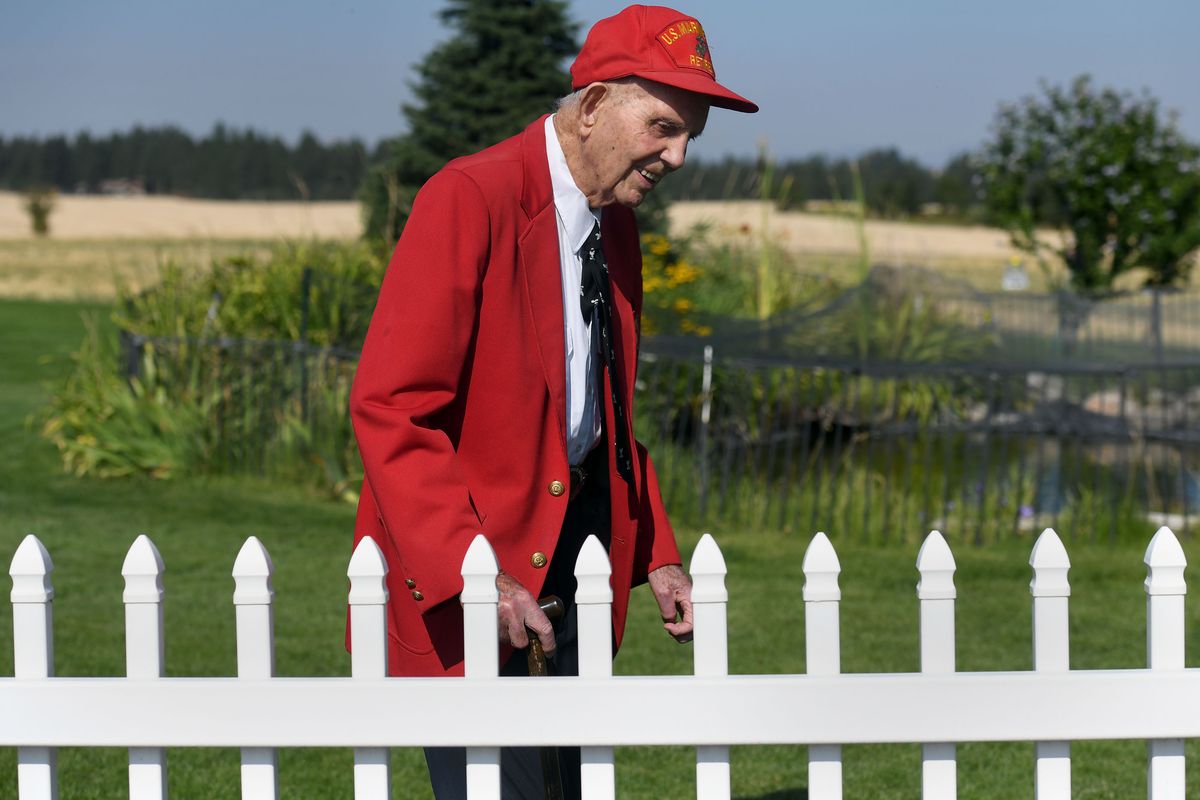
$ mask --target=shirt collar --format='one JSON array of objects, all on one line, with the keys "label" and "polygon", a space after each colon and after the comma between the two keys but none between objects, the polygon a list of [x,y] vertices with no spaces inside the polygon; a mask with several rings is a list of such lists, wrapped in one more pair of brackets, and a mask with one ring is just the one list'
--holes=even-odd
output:
[{"label": "shirt collar", "polygon": [[547,155],[556,211],[566,233],[572,252],[578,252],[590,234],[594,225],[600,221],[601,209],[590,209],[585,195],[578,189],[569,170],[564,153],[553,125],[554,114],[546,118],[545,129]]}]

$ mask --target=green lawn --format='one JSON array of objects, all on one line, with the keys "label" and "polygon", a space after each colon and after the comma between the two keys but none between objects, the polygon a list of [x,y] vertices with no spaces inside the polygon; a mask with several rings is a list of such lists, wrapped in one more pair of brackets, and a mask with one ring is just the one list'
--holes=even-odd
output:
[{"label": "green lawn", "polygon": [[[251,479],[210,479],[185,483],[80,480],[61,474],[56,454],[26,421],[46,397],[43,383],[61,371],[82,333],[81,313],[104,313],[102,307],[0,300],[0,562],[6,563],[26,532],[37,532],[55,560],[55,663],[58,675],[123,675],[122,559],[137,533],[149,533],[166,561],[167,672],[171,675],[233,675],[235,668],[232,562],[245,536],[260,536],[276,565],[276,655],[280,675],[346,675],[350,664],[341,644],[352,510],[300,489]],[[714,530],[729,563],[731,673],[803,672],[804,640],[801,562],[808,537],[776,533]],[[843,567],[842,650],[844,671],[912,671],[918,666],[915,546],[870,547],[837,542]],[[958,560],[958,666],[965,670],[1029,669],[1031,665],[1029,540],[1007,541],[981,549],[957,543],[952,531],[948,534]],[[1151,529],[1110,546],[1072,546],[1072,664],[1080,668],[1143,666],[1145,633],[1142,553]],[[1032,744],[979,744],[959,746],[959,785],[962,798],[1032,798]],[[1073,747],[1075,798],[1127,798],[1145,795],[1145,748],[1142,742],[1078,743]],[[846,798],[908,798],[920,796],[918,746],[852,746],[845,750]],[[798,747],[747,747],[734,749],[734,795],[747,800],[790,800],[805,797],[805,750]],[[692,753],[688,748],[618,749],[618,784],[622,798],[694,797]],[[687,673],[692,651],[667,640],[648,595],[639,589],[617,673]],[[348,751],[283,751],[280,761],[283,796],[296,799],[351,796],[351,757]],[[177,798],[238,797],[238,753],[232,750],[171,750],[170,793]],[[63,799],[125,796],[125,751],[68,749],[59,756]],[[428,798],[423,763],[418,751],[394,752],[394,796]],[[9,749],[0,758],[0,797],[16,796],[15,754]],[[658,709],[647,709],[645,724],[672,725],[670,697]],[[0,633],[0,675],[12,675],[11,638]],[[0,630],[11,631],[10,606],[0,602]],[[699,532],[682,530],[679,537],[689,553]],[[1196,786],[1197,750],[1190,748],[1189,779]],[[1199,633],[1194,614],[1187,621],[1190,640]],[[1194,541],[1186,544],[1190,559],[1200,554]]]}]

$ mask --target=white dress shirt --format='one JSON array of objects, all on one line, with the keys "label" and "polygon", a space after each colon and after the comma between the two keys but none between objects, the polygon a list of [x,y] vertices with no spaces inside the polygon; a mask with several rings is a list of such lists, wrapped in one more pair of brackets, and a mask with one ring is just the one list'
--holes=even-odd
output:
[{"label": "white dress shirt", "polygon": [[590,208],[585,197],[573,180],[555,130],[552,115],[545,120],[546,148],[557,219],[564,319],[564,338],[566,362],[566,407],[568,460],[571,465],[580,464],[599,438],[601,430],[601,421],[596,384],[596,355],[592,350],[591,325],[584,321],[580,305],[582,266],[581,250],[596,223],[600,222],[600,210]]}]

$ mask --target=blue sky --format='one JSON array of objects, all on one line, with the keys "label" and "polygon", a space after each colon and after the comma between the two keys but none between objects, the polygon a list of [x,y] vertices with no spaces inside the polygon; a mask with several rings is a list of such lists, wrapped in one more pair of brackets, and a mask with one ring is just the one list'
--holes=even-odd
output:
[{"label": "blue sky", "polygon": [[[707,31],[719,79],[759,103],[763,110],[752,116],[715,110],[694,155],[752,154],[761,138],[779,156],[853,155],[875,146],[892,146],[933,166],[983,140],[997,104],[1036,91],[1040,78],[1061,84],[1088,71],[1103,85],[1152,93],[1180,114],[1180,125],[1191,138],[1200,140],[1200,2],[1196,0],[1089,0],[978,2],[974,0],[844,0],[768,2],[753,0],[682,0],[674,6],[698,17]],[[217,120],[294,138],[308,128],[323,138],[357,136],[371,142],[404,129],[398,105],[408,98],[413,65],[446,33],[436,18],[440,0],[294,0],[288,4],[258,0],[118,0],[108,3],[46,0],[9,5],[0,28],[0,135],[124,131],[134,125],[177,124],[194,133],[207,132]],[[622,3],[571,0],[571,12],[584,26],[621,8]]]}]

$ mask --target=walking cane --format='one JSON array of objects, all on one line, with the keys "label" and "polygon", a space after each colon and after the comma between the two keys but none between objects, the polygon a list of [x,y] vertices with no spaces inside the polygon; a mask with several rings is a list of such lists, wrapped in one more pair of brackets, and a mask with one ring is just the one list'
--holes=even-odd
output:
[{"label": "walking cane", "polygon": [[[540,754],[544,782],[545,800],[563,800],[564,797],[558,751],[556,747],[541,747]],[[528,673],[530,677],[544,677],[548,675],[547,659],[540,641],[534,633],[530,630],[530,642],[527,655]],[[561,599],[552,594],[538,600],[541,609],[553,624],[557,624],[564,617],[565,607]]]}]

